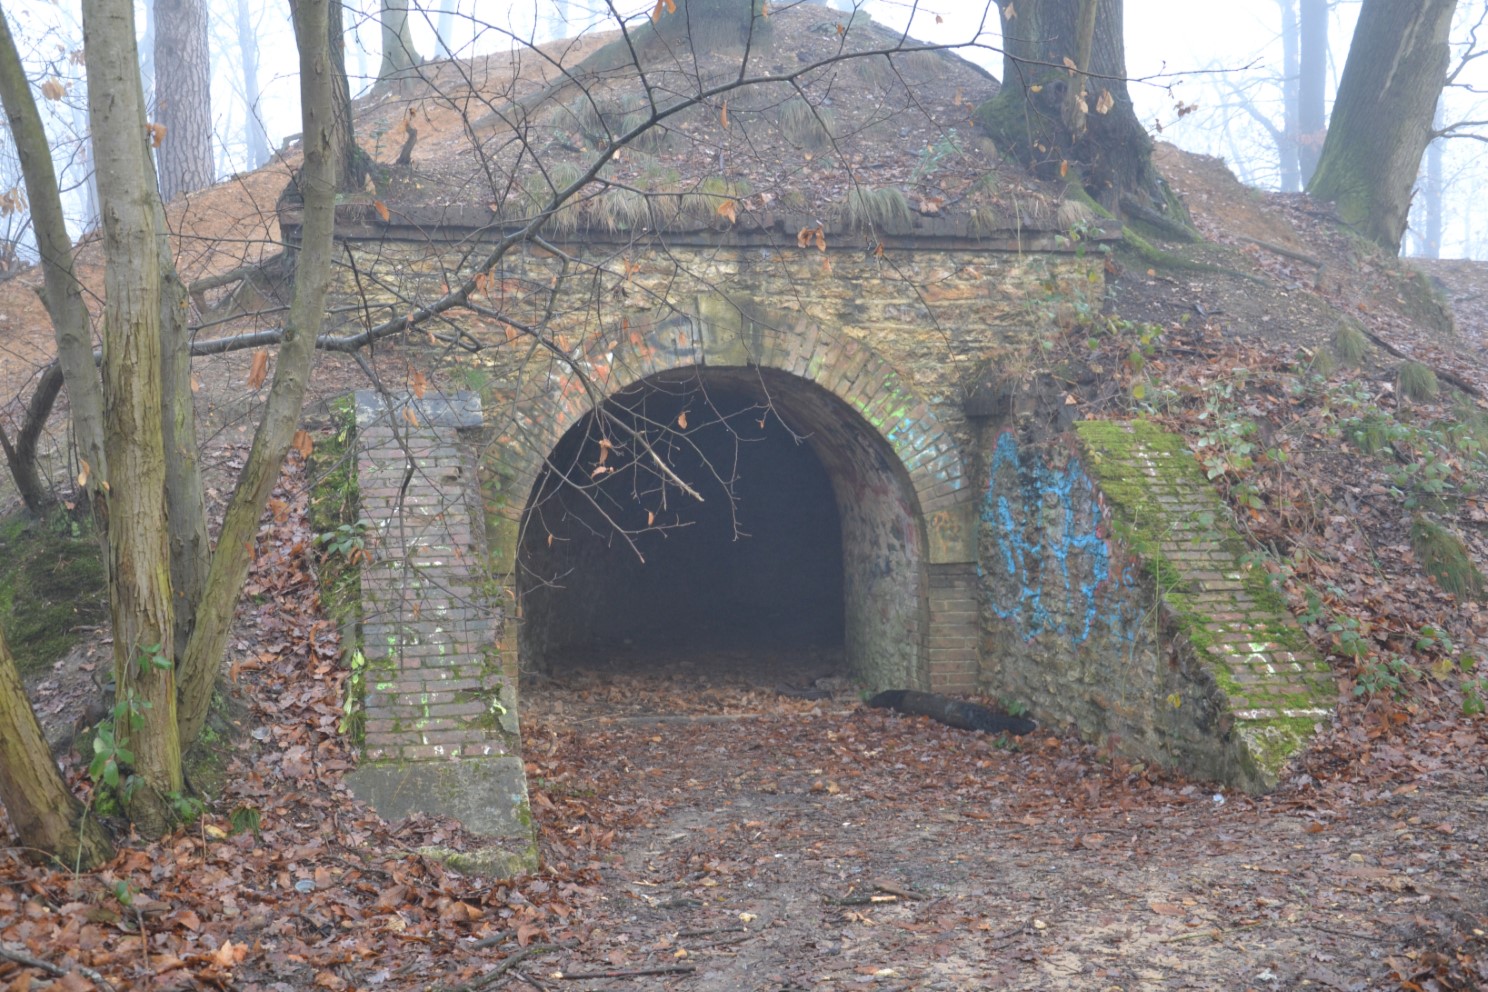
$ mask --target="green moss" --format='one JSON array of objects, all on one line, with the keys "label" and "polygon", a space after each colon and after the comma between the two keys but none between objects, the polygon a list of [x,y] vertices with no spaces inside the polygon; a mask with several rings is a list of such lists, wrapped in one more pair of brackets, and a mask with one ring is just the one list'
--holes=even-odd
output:
[{"label": "green moss", "polygon": [[[360,508],[356,467],[355,418],[354,398],[347,394],[332,403],[334,430],[317,441],[308,466],[312,483],[309,505],[310,526],[316,534],[327,534],[358,521]],[[360,563],[349,554],[327,553],[320,559],[318,571],[322,600],[329,616],[337,622],[343,633],[343,664],[351,668],[341,730],[357,745],[363,743],[365,723],[362,712],[367,682],[372,673],[363,654],[359,631],[362,592]]]},{"label": "green moss", "polygon": [[[1243,684],[1213,652],[1219,642],[1210,628],[1216,621],[1198,598],[1198,589],[1185,576],[1184,568],[1165,553],[1164,543],[1195,536],[1196,527],[1233,556],[1244,550],[1239,538],[1224,522],[1223,508],[1184,439],[1142,419],[1130,422],[1082,421],[1074,426],[1088,453],[1088,467],[1112,511],[1107,518],[1112,534],[1140,557],[1142,567],[1163,601],[1177,634],[1186,641],[1231,704],[1242,709],[1274,709],[1276,703]],[[1311,652],[1305,635],[1289,618],[1287,605],[1262,572],[1240,568],[1236,565],[1245,594],[1266,615],[1245,621],[1253,639],[1299,653]],[[1199,520],[1175,519],[1158,498],[1168,494],[1189,497],[1207,493],[1214,509],[1201,511]],[[1286,740],[1271,741],[1280,732],[1268,730],[1252,738],[1279,752],[1292,753],[1310,733],[1301,736],[1281,734]],[[1322,701],[1303,691],[1282,702],[1292,709],[1320,708]],[[1247,735],[1253,726],[1271,726],[1268,721],[1246,721]]]},{"label": "green moss", "polygon": [[1316,718],[1303,716],[1281,716],[1262,720],[1246,722],[1240,730],[1257,765],[1266,778],[1273,779],[1291,757],[1304,748],[1314,733]]},{"label": "green moss", "polygon": [[23,678],[43,670],[62,657],[88,633],[84,628],[104,625],[108,620],[106,571],[100,547],[87,526],[61,514],[47,520],[18,514],[0,519],[0,623]]}]

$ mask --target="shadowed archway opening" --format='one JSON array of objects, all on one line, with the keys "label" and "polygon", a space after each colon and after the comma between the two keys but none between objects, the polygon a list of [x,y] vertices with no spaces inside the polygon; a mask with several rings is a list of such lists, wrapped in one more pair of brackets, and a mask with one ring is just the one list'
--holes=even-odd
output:
[{"label": "shadowed archway opening", "polygon": [[847,405],[807,380],[760,368],[688,368],[656,375],[619,392],[564,433],[534,485],[523,520],[520,552],[518,649],[523,670],[555,674],[568,665],[624,660],[630,669],[683,656],[714,657],[722,667],[785,654],[835,659],[871,682],[898,682],[921,673],[920,621],[925,599],[920,527],[907,477],[885,442]]}]

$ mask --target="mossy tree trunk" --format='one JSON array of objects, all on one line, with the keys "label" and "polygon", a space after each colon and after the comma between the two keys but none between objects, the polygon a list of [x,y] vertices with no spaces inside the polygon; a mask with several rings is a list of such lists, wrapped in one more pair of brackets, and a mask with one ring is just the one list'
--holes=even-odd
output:
[{"label": "mossy tree trunk", "polygon": [[166,459],[165,501],[169,530],[169,542],[174,618],[173,642],[178,660],[194,626],[205,583],[211,547],[206,517],[204,486],[199,462],[194,397],[191,387],[191,360],[187,292],[175,268],[162,205],[155,200],[159,265],[161,274],[162,405],[162,438]]},{"label": "mossy tree trunk", "polygon": [[107,462],[108,568],[116,691],[126,714],[115,726],[116,738],[128,744],[140,785],[129,791],[128,813],[145,836],[161,836],[172,823],[171,797],[182,792],[182,777],[176,721],[176,678],[172,664],[174,617],[164,495],[166,474],[162,424],[161,282],[156,207],[158,196],[150,177],[131,0],[85,0],[83,8],[91,125],[101,198],[104,203],[105,300],[103,344],[103,382]]},{"label": "mossy tree trunk", "polygon": [[51,756],[36,717],[26,697],[13,656],[0,629],[0,800],[24,848],[55,859],[67,867],[87,871],[113,858],[113,850],[97,819],[87,816],[82,804],[68,791]]},{"label": "mossy tree trunk", "polygon": [[1306,192],[1315,197],[1335,202],[1340,219],[1380,246],[1397,253],[1406,227],[1413,190],[1423,154],[1431,139],[1433,114],[1445,82],[1449,57],[1448,38],[1456,0],[1417,0],[1408,4],[1392,0],[1364,0],[1345,64],[1321,156]]},{"label": "mossy tree trunk", "polygon": [[359,192],[363,190],[370,171],[370,158],[355,141],[349,84],[345,66],[345,29],[342,0],[327,0],[325,21],[326,31],[326,53],[331,64],[332,114],[330,125],[334,131],[333,144],[339,151],[335,164],[336,187],[343,192]]},{"label": "mossy tree trunk", "polygon": [[1078,178],[1087,194],[1113,214],[1166,215],[1169,199],[1152,164],[1152,141],[1137,118],[1126,86],[1123,31],[1123,0],[1030,0],[1016,4],[1016,15],[1009,18],[1004,8],[1004,70],[1000,92],[977,109],[977,119],[993,140],[1043,178]]}]

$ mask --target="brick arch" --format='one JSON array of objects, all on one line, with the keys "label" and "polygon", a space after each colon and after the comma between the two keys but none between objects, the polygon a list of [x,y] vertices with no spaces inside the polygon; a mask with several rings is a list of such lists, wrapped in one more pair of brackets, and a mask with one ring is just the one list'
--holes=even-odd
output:
[{"label": "brick arch", "polygon": [[974,508],[970,477],[956,440],[941,424],[931,403],[917,394],[893,366],[866,343],[801,317],[768,321],[745,316],[729,304],[725,309],[723,320],[679,315],[645,326],[632,323],[607,340],[599,340],[573,360],[589,375],[590,389],[562,363],[547,359],[544,372],[526,377],[515,400],[516,432],[497,440],[504,499],[501,513],[517,523],[548,454],[569,429],[604,399],[657,374],[692,367],[754,367],[776,370],[818,385],[858,414],[894,454],[909,480],[926,533],[930,563],[973,562]]},{"label": "brick arch", "polygon": [[[519,558],[524,517],[546,459],[567,432],[603,400],[655,376],[683,369],[757,371],[795,397],[786,408],[797,414],[832,411],[847,449],[829,469],[836,485],[843,464],[855,463],[857,480],[873,474],[904,498],[906,525],[918,535],[918,579],[901,591],[916,603],[906,629],[908,656],[903,673],[912,684],[937,691],[966,692],[977,688],[980,673],[976,565],[976,493],[956,439],[942,424],[933,403],[917,393],[889,362],[866,343],[794,315],[780,321],[743,316],[736,307],[699,301],[701,317],[675,316],[647,325],[632,324],[568,358],[587,373],[588,389],[563,360],[532,361],[492,397],[505,408],[491,411],[502,427],[486,462],[491,560],[509,606],[521,609]],[[520,623],[504,629],[497,647],[509,676],[517,678]],[[793,381],[811,385],[805,392],[788,388]]]}]

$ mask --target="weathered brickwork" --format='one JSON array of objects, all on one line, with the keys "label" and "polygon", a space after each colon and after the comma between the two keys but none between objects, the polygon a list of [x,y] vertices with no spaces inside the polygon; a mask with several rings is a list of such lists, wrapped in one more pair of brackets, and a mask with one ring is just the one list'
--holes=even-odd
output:
[{"label": "weathered brickwork", "polygon": [[[1049,727],[1071,724],[1128,752],[1247,788],[1265,788],[1328,706],[1321,664],[1303,651],[1295,626],[1242,577],[1217,499],[1201,477],[1134,469],[1180,462],[1082,428],[1079,441],[1039,442],[968,419],[961,403],[975,377],[1035,350],[1058,308],[1100,289],[1087,260],[959,248],[873,253],[724,246],[646,254],[636,247],[577,246],[564,262],[536,249],[515,255],[490,275],[483,306],[513,322],[456,313],[458,329],[484,344],[477,358],[485,371],[484,535],[494,598],[508,605],[509,623],[480,628],[479,677],[466,689],[467,670],[439,663],[438,636],[409,630],[393,635],[403,665],[388,692],[368,699],[370,753],[403,759],[499,752],[517,761],[509,721],[486,722],[458,692],[491,693],[515,719],[513,688],[527,658],[573,634],[564,624],[604,628],[625,597],[526,622],[523,611],[547,600],[532,578],[581,572],[625,583],[628,564],[600,560],[600,544],[524,530],[554,450],[608,397],[688,371],[703,385],[756,392],[813,451],[829,480],[841,535],[843,648],[856,674],[873,688],[911,687],[958,693],[981,690],[1023,701]],[[441,294],[471,243],[441,247],[386,240],[351,244],[368,317],[402,313]],[[429,565],[447,548],[475,548],[478,535],[460,535],[414,561]],[[393,609],[376,596],[409,594],[399,587],[370,592],[373,610]],[[519,327],[540,324],[547,343],[539,345]]]},{"label": "weathered brickwork", "polygon": [[[525,805],[525,780],[521,774],[515,694],[492,657],[499,619],[485,591],[485,549],[474,446],[459,435],[480,425],[480,405],[477,397],[417,400],[406,395],[390,408],[375,392],[357,394],[357,469],[361,515],[368,523],[368,557],[362,572],[361,650],[366,668],[364,709],[366,745],[363,762],[349,781],[389,819],[415,811],[456,813],[475,831],[514,843],[512,864],[525,863],[532,843],[530,827],[512,814]],[[455,784],[465,794],[453,804],[448,797]]]},{"label": "weathered brickwork", "polygon": [[991,440],[980,527],[984,630],[984,677],[990,690],[1027,700],[1042,718],[1073,722],[1087,737],[1106,740],[1126,752],[1256,791],[1272,787],[1285,759],[1302,747],[1332,707],[1332,679],[1281,602],[1239,564],[1240,540],[1226,522],[1225,510],[1181,439],[1144,424],[1085,422],[1076,425],[1078,448],[1061,441],[1036,444],[1004,430]]}]

